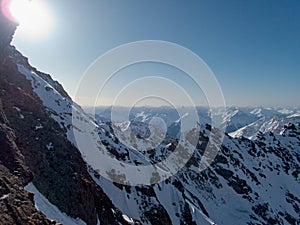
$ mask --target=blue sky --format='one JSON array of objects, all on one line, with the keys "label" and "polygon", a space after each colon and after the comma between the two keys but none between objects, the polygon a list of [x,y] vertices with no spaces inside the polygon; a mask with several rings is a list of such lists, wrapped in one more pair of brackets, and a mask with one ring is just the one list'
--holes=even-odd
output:
[{"label": "blue sky", "polygon": [[37,40],[31,40],[16,34],[12,43],[25,55],[30,59],[31,64],[41,70],[49,73],[62,84],[72,97],[75,93],[76,88],[84,72],[93,61],[107,51],[119,45],[134,41],[147,40],[160,40],[173,42],[188,48],[204,60],[214,73],[221,86],[227,105],[300,106],[299,98],[300,94],[300,1],[295,0],[285,1],[264,1],[260,0],[242,1],[223,0],[217,1],[212,0],[204,1],[155,1],[133,0],[128,1],[94,0],[85,1],[73,0],[44,0],[51,11],[54,21],[54,28],[48,36]]}]

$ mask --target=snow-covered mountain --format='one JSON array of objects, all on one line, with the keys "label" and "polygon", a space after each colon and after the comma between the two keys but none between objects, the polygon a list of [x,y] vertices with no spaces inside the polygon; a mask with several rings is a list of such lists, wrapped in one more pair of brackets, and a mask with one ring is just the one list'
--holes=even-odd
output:
[{"label": "snow-covered mountain", "polygon": [[[187,166],[165,181],[147,187],[124,187],[116,186],[100,176],[96,180],[109,196],[114,196],[111,200],[125,212],[140,219],[143,223],[153,224],[145,215],[145,211],[151,211],[153,206],[166,208],[172,224],[232,224],[296,224],[300,223],[299,212],[299,193],[300,154],[299,149],[300,141],[300,122],[295,115],[280,119],[282,127],[276,126],[280,131],[275,133],[267,129],[257,135],[256,140],[250,140],[243,137],[236,138],[226,135],[218,155],[211,166],[204,171],[200,171],[199,164],[203,156],[203,151],[210,136],[210,126],[201,126],[199,144]],[[150,153],[154,154],[153,159],[161,157],[161,145]],[[152,193],[153,198],[144,199],[143,192]],[[274,110],[274,117],[278,118],[278,112]],[[252,108],[249,113],[259,111]],[[258,120],[262,120],[265,116],[260,115]]]},{"label": "snow-covered mountain", "polygon": [[[121,162],[134,165],[146,165],[163,159],[171,154],[176,143],[176,136],[168,135],[165,139],[157,136],[164,133],[163,127],[154,127],[158,124],[147,124],[154,117],[166,118],[170,130],[175,129],[173,125],[181,119],[178,115],[170,113],[169,109],[149,109],[151,113],[146,114],[146,107],[143,112],[136,112],[130,121],[119,122],[118,126],[110,122],[108,118],[96,121],[79,107],[63,96],[51,85],[32,71],[19,64],[18,69],[31,82],[34,89],[53,119],[57,121],[66,132],[68,139],[80,149],[83,158],[90,166],[88,171],[95,181],[111,199],[114,204],[125,214],[140,221],[144,224],[200,224],[207,223],[226,224],[230,223],[243,224],[297,224],[299,220],[299,204],[298,200],[299,172],[299,123],[287,123],[283,130],[276,135],[266,130],[254,141],[248,140],[242,137],[235,139],[225,135],[221,149],[212,165],[204,171],[200,170],[200,163],[203,158],[208,156],[203,155],[209,139],[216,135],[211,135],[211,127],[207,125],[198,126],[199,140],[196,150],[186,166],[173,176],[163,181],[149,185],[129,186],[112,182],[100,173],[95,162],[89,160],[98,157],[91,151],[92,145],[101,151],[106,151]],[[247,113],[235,108],[219,116],[226,122],[241,126],[243,121],[251,122],[253,118],[262,119],[261,115],[252,117],[254,109]],[[148,139],[155,130],[153,140],[161,140],[160,144],[147,146],[143,140]],[[115,171],[115,163],[106,165],[106,171]],[[180,146],[187,146],[187,137],[184,141]],[[186,136],[194,134],[185,129]],[[119,176],[130,176],[127,174],[120,174],[116,171]],[[52,148],[53,144],[48,143],[47,148]],[[78,137],[80,141],[83,146],[78,146]],[[287,116],[287,118],[295,118],[295,116]],[[128,131],[129,126],[133,132]],[[125,139],[125,143],[119,141]],[[277,118],[278,113],[274,113]]]},{"label": "snow-covered mountain", "polygon": [[259,133],[273,132],[274,133],[281,133],[284,128],[287,124],[296,124],[300,122],[300,114],[296,113],[295,114],[289,115],[285,117],[280,117],[276,116],[270,117],[263,117],[254,122],[243,127],[229,134],[233,137],[243,137],[241,136],[251,139],[255,139]]},{"label": "snow-covered mountain", "polygon": [[[29,64],[27,59],[9,44],[15,25],[7,31],[0,22],[0,154],[0,224],[54,224],[58,222],[66,224],[175,224],[250,224],[300,224],[300,128],[298,109],[275,109],[230,107],[225,112],[218,109],[197,108],[198,122],[191,118],[193,109],[181,108],[179,113],[176,109],[147,107],[133,108],[127,119],[121,109],[117,109],[112,122],[111,108],[96,112],[96,116],[87,113],[70,98],[59,83],[52,80],[51,76],[40,72]],[[220,128],[210,126],[212,115],[221,122]],[[226,126],[228,131],[230,135],[220,132]],[[185,127],[180,127],[184,120]]]},{"label": "snow-covered mountain", "polygon": [[[186,107],[179,108],[183,111],[184,118],[180,118],[178,114],[177,109],[169,107],[137,107],[130,109],[123,107],[98,107],[95,109],[96,119],[100,121],[112,121],[112,109],[114,112],[113,122],[136,121],[148,124],[154,118],[160,118],[165,122],[166,127],[170,127],[176,125],[180,126],[181,119],[184,119],[187,125],[184,130],[187,131],[197,126],[198,122],[203,125],[207,124],[211,124],[212,116],[216,120],[220,121],[220,127],[223,128],[225,127],[227,132],[235,136],[243,130],[251,124],[253,124],[252,128],[254,133],[261,131],[268,130],[264,124],[266,122],[270,120],[277,121],[282,119],[284,124],[289,120],[298,120],[294,119],[300,114],[300,108],[274,108],[252,107],[228,107],[225,112],[219,110],[219,108],[197,107],[196,109],[198,117],[197,122],[189,116],[194,109]],[[126,118],[126,112],[130,111],[128,118]],[[250,136],[245,133],[244,137],[251,137]]]},{"label": "snow-covered mountain", "polygon": [[[197,121],[203,124],[211,124],[211,117],[210,110],[205,107],[197,107],[196,109],[188,107],[184,107],[174,108],[165,106],[157,107],[146,106],[144,107],[135,107],[129,109],[125,107],[96,107],[95,111],[96,119],[102,121],[108,121],[119,122],[130,121],[141,122],[147,124],[151,122],[153,118],[158,118],[162,120],[166,127],[174,126],[174,124],[179,124],[183,120],[185,126],[183,127],[184,131],[188,131],[192,128],[195,128],[197,125]],[[192,117],[195,111],[198,117],[198,118]],[[125,116],[129,110],[129,115],[127,117]]]}]

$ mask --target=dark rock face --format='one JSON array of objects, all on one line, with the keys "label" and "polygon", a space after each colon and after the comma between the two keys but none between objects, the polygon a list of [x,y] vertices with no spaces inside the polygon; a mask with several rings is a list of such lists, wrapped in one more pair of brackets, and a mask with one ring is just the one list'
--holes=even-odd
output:
[{"label": "dark rock face", "polygon": [[8,125],[8,121],[4,113],[0,98],[0,224],[55,224],[57,223],[48,219],[35,208],[32,194],[27,192],[22,187],[32,180],[32,174],[24,162],[24,158],[17,146],[15,142],[16,137],[14,132]]},{"label": "dark rock face", "polygon": [[8,169],[10,173],[14,174],[19,176],[22,180],[24,184],[28,183],[32,178],[32,176],[29,170],[24,164],[24,158],[17,146],[15,142],[16,137],[12,129],[7,126],[8,122],[6,117],[3,111],[2,104],[0,98],[0,110],[1,114],[0,119],[1,117],[0,132],[0,153],[1,157],[0,160],[2,165]]},{"label": "dark rock face", "polygon": [[33,200],[33,194],[29,193],[22,188],[22,178],[19,177],[12,174],[7,168],[0,164],[0,224],[41,224],[45,225],[50,224],[56,224],[56,222],[48,219],[41,213],[35,208]]},{"label": "dark rock face", "polygon": [[[9,127],[10,125],[2,106],[2,84],[1,82],[0,111],[0,224],[56,224],[56,222],[49,220],[35,208],[32,194],[25,191],[22,187],[32,180],[32,174],[29,169],[25,164],[24,157],[15,142],[16,137],[13,129]],[[16,27],[16,25],[6,19],[0,9],[0,65],[1,71],[6,60],[5,54],[8,46],[11,40]]]}]

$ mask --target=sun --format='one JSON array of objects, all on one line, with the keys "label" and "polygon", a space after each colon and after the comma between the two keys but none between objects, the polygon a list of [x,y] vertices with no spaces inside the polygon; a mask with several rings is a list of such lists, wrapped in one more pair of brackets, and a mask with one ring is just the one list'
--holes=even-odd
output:
[{"label": "sun", "polygon": [[53,22],[50,11],[44,3],[40,0],[11,0],[9,6],[9,11],[11,15],[20,25],[17,31],[20,35],[32,38],[39,38],[48,35],[52,28]]}]

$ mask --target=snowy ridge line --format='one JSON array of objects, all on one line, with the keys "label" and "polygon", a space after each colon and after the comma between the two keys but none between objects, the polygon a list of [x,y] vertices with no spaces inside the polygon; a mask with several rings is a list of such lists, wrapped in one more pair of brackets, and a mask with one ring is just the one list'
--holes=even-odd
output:
[{"label": "snowy ridge line", "polygon": [[282,134],[282,131],[287,124],[293,123],[295,124],[300,123],[300,114],[297,113],[283,118],[279,117],[263,117],[258,120],[239,129],[233,132],[229,133],[230,136],[233,137],[237,138],[242,136],[247,138],[253,140],[257,139],[257,136],[260,132],[263,133],[271,132],[277,134]]},{"label": "snowy ridge line", "polygon": [[[70,99],[64,97],[50,84],[34,72],[23,65],[17,64],[19,72],[24,75],[31,83],[34,91],[38,96],[41,100],[46,109],[50,112],[50,116],[59,124],[61,128],[67,131],[66,134],[69,141],[75,146],[77,146],[73,131],[72,119],[82,120],[82,123],[86,122],[85,128],[91,127],[96,128],[99,126],[91,120],[83,111],[79,106]],[[80,129],[83,133],[88,131],[92,132],[94,130],[90,128],[86,130]],[[78,117],[72,117],[72,112],[76,112]]]}]

